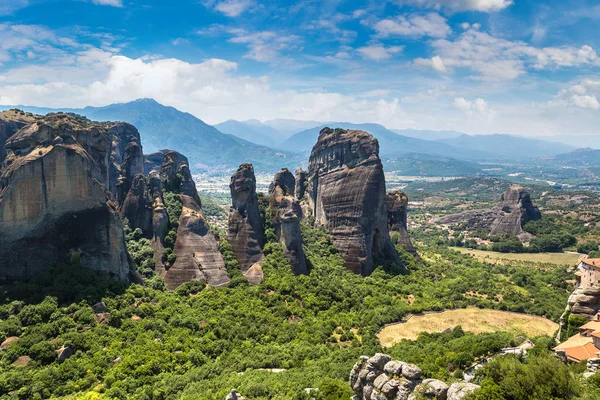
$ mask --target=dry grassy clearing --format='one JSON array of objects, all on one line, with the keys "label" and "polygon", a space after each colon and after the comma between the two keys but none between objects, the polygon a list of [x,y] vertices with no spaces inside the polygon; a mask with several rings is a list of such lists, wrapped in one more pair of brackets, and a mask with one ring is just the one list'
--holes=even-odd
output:
[{"label": "dry grassy clearing", "polygon": [[575,265],[585,256],[577,253],[504,253],[463,248],[459,247],[451,247],[453,249],[472,256],[483,262],[496,263],[500,263],[508,261],[521,261],[537,263],[549,263],[559,265]]},{"label": "dry grassy clearing", "polygon": [[377,336],[384,347],[389,347],[404,339],[415,340],[421,332],[442,332],[449,328],[453,328],[459,325],[466,331],[477,333],[504,331],[516,334],[522,333],[529,337],[533,337],[545,334],[553,335],[558,328],[557,324],[545,318],[536,316],[495,310],[471,308],[467,308],[422,315],[414,316],[406,322],[385,326]]}]

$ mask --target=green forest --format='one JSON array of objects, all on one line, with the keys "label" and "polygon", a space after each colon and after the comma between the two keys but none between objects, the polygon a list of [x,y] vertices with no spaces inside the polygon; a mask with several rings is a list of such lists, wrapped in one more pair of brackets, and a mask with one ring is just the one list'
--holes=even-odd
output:
[{"label": "green forest", "polygon": [[[282,249],[271,234],[265,249],[264,282],[251,287],[242,275],[235,275],[235,262],[227,265],[234,276],[228,288],[209,288],[202,282],[186,284],[172,292],[167,291],[161,278],[145,271],[146,243],[133,232],[128,234],[129,247],[145,277],[143,284],[125,284],[104,279],[79,265],[79,259],[50,268],[27,283],[5,288],[0,309],[0,341],[15,335],[20,338],[1,353],[0,397],[23,399],[47,398],[88,399],[223,399],[232,387],[250,399],[347,399],[352,395],[346,377],[359,356],[383,351],[375,334],[385,324],[418,312],[471,306],[537,314],[558,321],[571,287],[566,282],[571,276],[564,267],[549,266],[542,271],[527,265],[489,265],[436,244],[418,248],[424,261],[418,261],[402,249],[398,249],[410,273],[402,275],[383,265],[367,278],[348,272],[325,230],[303,225],[302,230],[311,271],[309,276],[293,276]],[[540,337],[538,351],[526,360],[500,361],[482,372],[483,389],[497,394],[494,399],[546,399],[546,393],[565,393],[564,398],[592,398],[598,379],[584,383],[550,355],[551,338]],[[519,340],[507,333],[474,335],[457,328],[446,334],[422,334],[417,341],[404,341],[385,351],[398,359],[419,364],[427,377],[458,381],[463,369],[478,358]],[[530,393],[521,375],[504,374],[502,379],[491,382],[489,377],[517,367],[534,376],[541,367],[548,375],[538,384],[548,389]],[[62,345],[72,348],[75,354],[59,364],[55,351]],[[32,358],[27,367],[10,365],[22,355]],[[521,385],[528,397],[519,397],[505,388]],[[103,300],[107,311],[97,315],[91,307]],[[226,259],[232,259],[227,246],[221,246]],[[489,295],[485,298],[470,296],[469,292]],[[309,395],[305,388],[318,388]]]}]

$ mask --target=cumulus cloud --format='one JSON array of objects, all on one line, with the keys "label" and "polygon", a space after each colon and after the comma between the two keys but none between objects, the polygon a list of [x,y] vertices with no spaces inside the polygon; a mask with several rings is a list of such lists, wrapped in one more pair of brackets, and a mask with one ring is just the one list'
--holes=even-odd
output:
[{"label": "cumulus cloud", "polygon": [[380,37],[398,36],[421,37],[426,36],[438,38],[444,37],[451,33],[451,29],[448,25],[445,18],[435,13],[423,14],[414,14],[407,16],[399,16],[394,19],[386,19],[378,21],[374,26],[374,28]]},{"label": "cumulus cloud", "polygon": [[483,116],[490,119],[495,116],[495,112],[490,109],[487,102],[482,98],[477,98],[471,101],[467,100],[463,97],[459,97],[454,99],[453,105],[458,109],[464,112],[469,116]]},{"label": "cumulus cloud", "polygon": [[551,106],[568,107],[586,110],[600,110],[600,80],[592,79],[586,79],[581,82],[566,89],[561,90],[549,104]]},{"label": "cumulus cloud", "polygon": [[513,4],[513,0],[400,0],[401,3],[410,4],[439,9],[447,9],[453,11],[468,11],[491,12],[503,10]]},{"label": "cumulus cloud", "polygon": [[117,7],[123,7],[122,0],[92,0],[92,3],[98,5],[103,5]]},{"label": "cumulus cloud", "polygon": [[441,57],[435,56],[430,59],[418,58],[414,61],[415,65],[420,66],[432,68],[434,70],[441,73],[445,73],[449,71],[448,70],[445,65]]},{"label": "cumulus cloud", "polygon": [[[565,67],[575,67],[585,65],[599,65],[600,61],[596,52],[592,47],[585,45],[579,48],[570,46],[537,48],[521,41],[512,41],[495,37],[472,27],[470,27],[456,39],[437,39],[432,42],[433,51],[442,59],[446,68],[460,67],[469,69],[475,72],[479,80],[512,80],[526,73],[527,68],[544,69],[555,69]],[[422,65],[427,63],[420,58],[416,63]]]},{"label": "cumulus cloud", "polygon": [[364,59],[367,59],[377,61],[381,61],[386,60],[390,58],[395,54],[397,54],[403,51],[403,46],[394,46],[386,47],[382,45],[372,45],[370,46],[361,47],[356,49],[361,55]]},{"label": "cumulus cloud", "polygon": [[237,17],[241,15],[253,6],[254,3],[253,0],[221,0],[217,1],[213,0],[208,0],[204,2],[205,7],[213,8],[217,11],[229,17]]}]

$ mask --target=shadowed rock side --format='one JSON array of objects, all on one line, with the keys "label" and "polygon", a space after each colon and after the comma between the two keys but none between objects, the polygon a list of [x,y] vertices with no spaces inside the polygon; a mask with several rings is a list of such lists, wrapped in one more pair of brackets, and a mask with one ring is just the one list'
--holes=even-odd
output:
[{"label": "shadowed rock side", "polygon": [[449,386],[442,381],[434,379],[422,379],[422,370],[416,365],[394,360],[389,355],[378,353],[371,357],[361,356],[359,361],[355,364],[350,374],[349,381],[351,387],[355,394],[351,400],[407,400],[422,399],[449,400],[461,400],[468,394],[480,389],[478,385],[465,382],[456,382]]},{"label": "shadowed rock side", "polygon": [[120,209],[120,215],[122,219],[127,219],[131,228],[134,230],[137,228],[141,229],[145,237],[152,237],[153,233],[152,224],[152,214],[151,201],[147,197],[147,188],[144,175],[140,173],[134,177],[130,188]]},{"label": "shadowed rock side", "polygon": [[303,199],[306,192],[307,178],[307,172],[300,168],[295,171],[295,195],[298,200],[302,200]]},{"label": "shadowed rock side", "polygon": [[284,252],[289,261],[294,274],[308,274],[308,270],[305,255],[303,251],[303,242],[300,230],[300,223],[302,212],[299,202],[293,195],[295,188],[295,181],[294,176],[289,170],[284,168],[276,174],[274,180],[269,187],[271,220],[277,237],[284,248]]},{"label": "shadowed rock side", "polygon": [[0,112],[0,169],[6,156],[6,149],[5,145],[6,141],[20,129],[32,122],[38,117],[31,114],[28,114],[18,110],[8,110],[10,111]]},{"label": "shadowed rock side", "polygon": [[408,197],[404,192],[395,191],[388,193],[386,197],[388,210],[388,228],[393,238],[393,233],[398,233],[398,238],[397,243],[416,257],[419,257],[410,239],[407,228],[407,215]]},{"label": "shadowed rock side", "polygon": [[435,220],[436,223],[451,225],[464,223],[471,229],[489,229],[491,235],[501,235],[509,233],[515,234],[523,240],[529,239],[529,235],[523,231],[523,224],[531,220],[537,220],[541,219],[541,215],[538,209],[533,204],[529,193],[523,187],[516,185],[512,185],[502,194],[499,202],[494,208],[486,210],[471,210],[456,214],[446,216]]},{"label": "shadowed rock side", "polygon": [[[112,135],[121,131],[113,127],[127,124],[96,123],[64,114],[51,114],[45,117],[38,117],[7,140],[6,145],[7,154],[3,167],[0,171],[0,264],[0,277],[7,280],[14,280],[26,278],[59,261],[68,261],[73,253],[80,254],[81,264],[121,280],[130,279],[131,265],[126,249],[122,224],[107,188],[110,153],[113,141],[119,140]],[[127,130],[136,128],[123,127]]]},{"label": "shadowed rock side", "polygon": [[154,257],[155,265],[158,266],[162,265],[162,255],[164,248],[164,240],[169,228],[169,220],[162,193],[162,180],[158,171],[150,171],[148,178],[149,182],[149,194],[151,203],[152,219],[152,235],[151,246],[154,251]]},{"label": "shadowed rock side", "polygon": [[[205,279],[210,286],[221,286],[228,283],[230,279],[227,274],[224,261],[219,249],[218,243],[208,226],[200,204],[200,200],[187,165],[182,163],[175,170],[175,158],[171,152],[164,155],[164,161],[161,167],[161,178],[165,179],[168,185],[174,185],[179,182],[178,190],[182,204],[182,210],[177,231],[177,236],[173,250],[177,257],[172,266],[166,269],[161,264],[157,266],[156,271],[163,276],[168,289],[173,290],[183,283],[195,280]],[[155,240],[155,248],[159,247],[159,241]]]},{"label": "shadowed rock side", "polygon": [[240,265],[241,270],[251,283],[258,284],[263,278],[262,270],[260,264],[264,256],[262,250],[265,241],[264,232],[259,212],[258,199],[256,192],[256,180],[252,164],[242,164],[232,176],[230,182],[230,188],[232,200],[232,206],[230,210],[228,225],[228,242],[232,245],[235,256]]},{"label": "shadowed rock side", "polygon": [[172,150],[164,149],[156,152],[144,155],[144,174],[147,175],[154,170],[159,171],[163,163],[164,156],[168,153],[174,153],[177,161],[177,165],[180,165],[182,163],[189,165],[188,159],[182,154]]},{"label": "shadowed rock side", "polygon": [[363,131],[324,128],[320,133],[317,143],[313,148],[309,161],[309,175],[308,200],[310,210],[315,219],[315,224],[325,226],[329,232],[345,263],[347,268],[356,273],[369,276],[375,266],[375,259],[388,261],[401,265],[401,261],[390,239],[387,223],[388,217],[386,198],[385,180],[382,164],[378,155],[379,147],[377,140],[371,135]]},{"label": "shadowed rock side", "polygon": [[143,173],[144,167],[143,152],[139,133],[136,128],[128,124],[116,124],[111,127],[111,132],[114,139],[111,147],[109,180],[108,187],[115,197],[119,206],[122,206],[136,176]]}]

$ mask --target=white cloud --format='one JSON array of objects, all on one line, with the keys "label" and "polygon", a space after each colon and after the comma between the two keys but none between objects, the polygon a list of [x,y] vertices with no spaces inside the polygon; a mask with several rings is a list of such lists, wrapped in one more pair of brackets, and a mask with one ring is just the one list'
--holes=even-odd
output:
[{"label": "white cloud", "polygon": [[365,59],[377,61],[381,61],[386,60],[390,58],[395,54],[399,53],[403,51],[403,46],[394,46],[386,47],[382,45],[372,45],[368,46],[362,47],[356,49],[361,55]]},{"label": "white cloud", "polygon": [[441,57],[435,56],[430,59],[418,58],[414,60],[415,65],[420,66],[429,67],[440,73],[444,73],[449,72],[445,65]]},{"label": "white cloud", "polygon": [[454,11],[471,11],[488,12],[499,11],[508,7],[513,4],[513,0],[400,0],[401,3],[413,4],[438,9],[448,9]]},{"label": "white cloud", "polygon": [[559,92],[553,101],[549,102],[550,107],[551,106],[563,108],[568,107],[586,110],[600,110],[600,101],[598,100],[600,97],[600,80],[592,79],[586,79],[581,82]]},{"label": "white cloud", "polygon": [[[214,9],[220,12],[229,17],[238,17],[250,8],[253,4],[253,0],[223,0],[218,2],[214,5]],[[214,3],[212,0],[210,4]]]},{"label": "white cloud", "polygon": [[477,98],[471,101],[467,100],[463,97],[459,97],[454,99],[453,105],[458,109],[464,112],[469,116],[482,116],[488,119],[493,119],[496,113],[490,109],[487,102],[482,98]]},{"label": "white cloud", "polygon": [[98,5],[104,5],[116,7],[123,7],[122,0],[92,0],[92,3]]},{"label": "white cloud", "polygon": [[0,15],[9,15],[16,11],[29,5],[29,0],[0,0]]},{"label": "white cloud", "polygon": [[[432,42],[433,51],[443,60],[445,68],[453,68],[457,67],[470,69],[477,74],[476,79],[487,80],[512,80],[526,73],[528,67],[538,69],[555,69],[565,67],[575,67],[585,65],[600,65],[599,57],[594,49],[585,45],[580,48],[567,46],[538,48],[523,42],[506,40],[475,29],[471,27],[454,40],[438,39]],[[425,62],[421,59],[417,63],[424,66]]]},{"label": "white cloud", "polygon": [[426,36],[439,38],[444,37],[451,33],[451,29],[446,22],[446,19],[435,13],[423,14],[425,15],[415,14],[410,15],[407,17],[403,16],[399,16],[394,19],[385,19],[378,22],[373,26],[380,37],[398,36],[421,37]]}]

